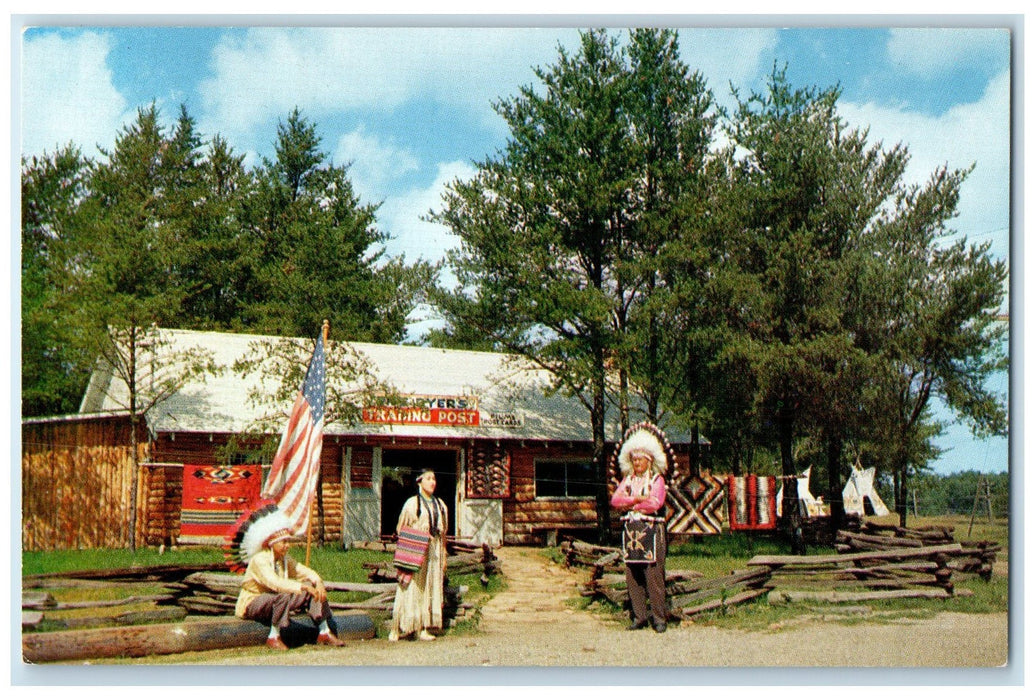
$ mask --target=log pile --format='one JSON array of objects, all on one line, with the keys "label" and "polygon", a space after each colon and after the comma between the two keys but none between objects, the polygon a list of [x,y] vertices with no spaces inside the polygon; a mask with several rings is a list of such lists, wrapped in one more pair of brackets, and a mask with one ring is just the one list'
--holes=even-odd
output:
[{"label": "log pile", "polygon": [[[500,561],[493,552],[490,545],[450,540],[447,544],[446,577],[477,573],[481,573],[480,580],[483,585],[488,585],[490,576],[501,574]],[[397,583],[397,572],[391,560],[382,562],[367,562],[362,565],[368,572],[368,581],[372,583]],[[394,543],[390,549],[385,551],[394,551]]]},{"label": "log pile", "polygon": [[947,598],[971,593],[963,590],[955,590],[951,579],[953,571],[948,562],[963,550],[959,543],[932,546],[914,546],[826,555],[802,556],[759,555],[748,561],[747,566],[767,569],[772,590],[769,595],[770,604],[807,601],[833,603],[844,603],[897,598]]},{"label": "log pile", "polygon": [[625,571],[620,552],[617,548],[590,544],[579,540],[564,541],[560,548],[565,560],[565,565],[569,567],[578,566],[587,566],[592,568],[591,580],[599,579],[606,574],[621,573]]},{"label": "log pile", "polygon": [[[704,612],[720,609],[750,601],[769,591],[767,570],[755,569],[735,571],[725,576],[706,578],[699,572],[691,570],[666,570],[666,590],[670,619],[687,619]],[[561,545],[566,565],[591,568],[590,581],[580,588],[581,595],[591,598],[605,598],[618,607],[627,607],[628,596],[621,553],[617,548],[594,545],[575,540]]]},{"label": "log pile", "polygon": [[[838,553],[874,551],[885,551],[896,548],[937,546],[955,543],[952,526],[937,525],[906,528],[867,522],[860,532],[839,531],[836,546]],[[990,580],[997,554],[1001,549],[998,543],[990,541],[960,542],[961,548],[960,552],[949,560],[948,567],[957,572],[978,574],[983,580]]]},{"label": "log pile", "polygon": [[[158,565],[158,566],[67,572],[28,576],[22,580],[22,631],[35,631],[46,621],[48,627],[55,629],[79,629],[102,626],[124,626],[173,622],[184,619],[188,613],[188,608],[179,606],[181,586],[178,579],[221,569],[226,570],[224,565]],[[141,588],[140,594],[133,594],[117,599],[96,598],[71,602],[59,602],[48,591],[52,589],[72,589],[84,591],[103,591],[114,586],[131,592]],[[58,614],[66,611],[80,611],[85,614]]]},{"label": "log pile", "polygon": [[[179,590],[176,600],[176,604],[194,614],[207,615],[233,615],[243,576],[229,574],[197,573],[187,577],[181,584],[175,585]],[[331,600],[330,606],[333,611],[363,611],[371,613],[391,614],[397,587],[395,583],[376,583],[324,581],[327,592],[342,592],[365,595],[364,599],[353,602],[342,602]],[[468,590],[466,586],[446,586],[444,590],[443,615],[448,624],[453,620],[464,617],[473,606],[463,601],[463,596]]]}]

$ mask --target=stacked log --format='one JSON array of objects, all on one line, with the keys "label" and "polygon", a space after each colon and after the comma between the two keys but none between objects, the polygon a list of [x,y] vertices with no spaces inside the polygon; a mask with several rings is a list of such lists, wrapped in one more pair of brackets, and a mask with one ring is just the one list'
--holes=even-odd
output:
[{"label": "stacked log", "polygon": [[991,578],[994,564],[1001,547],[996,541],[965,541],[960,543],[963,548],[958,558],[949,563],[951,567],[961,572],[978,574],[984,580],[988,582]]},{"label": "stacked log", "polygon": [[[446,556],[446,577],[477,573],[481,573],[480,580],[483,585],[488,585],[490,576],[501,574],[500,562],[488,544],[458,543],[447,543],[447,553],[452,549],[456,554]],[[372,583],[396,583],[398,573],[392,561],[368,562],[362,565],[368,572],[368,580]]]},{"label": "stacked log", "polygon": [[[102,626],[125,626],[179,621],[185,618],[188,613],[187,608],[179,606],[179,594],[182,589],[177,580],[184,576],[226,568],[222,565],[191,566],[187,565],[159,565],[157,566],[68,572],[32,575],[23,579],[22,628],[26,631],[36,630],[45,622],[51,629],[78,629]],[[97,598],[72,602],[57,602],[47,589],[107,590],[114,586],[131,591],[138,588],[148,591],[118,599]],[[66,611],[81,611],[87,614],[65,615],[52,613]],[[139,608],[119,611],[112,608]],[[159,593],[153,592],[156,587],[160,589]]]},{"label": "stacked log", "polygon": [[955,589],[951,579],[953,569],[948,565],[951,558],[959,555],[963,548],[958,543],[933,546],[912,546],[880,550],[870,550],[832,555],[798,556],[760,555],[752,558],[746,565],[767,568],[773,589],[769,596],[769,603],[813,601],[842,603],[897,598],[946,598],[971,592]]},{"label": "stacked log", "polygon": [[593,568],[591,579],[599,579],[606,573],[617,573],[625,571],[620,550],[616,548],[590,544],[579,540],[562,542],[561,551],[565,558],[565,565],[569,567],[578,566],[588,566]]},{"label": "stacked log", "polygon": [[[176,604],[193,614],[208,615],[233,615],[242,579],[241,575],[198,573],[188,577],[179,585],[180,591],[176,598]],[[343,592],[369,595],[361,600],[353,602],[330,601],[330,608],[335,611],[364,611],[370,613],[391,613],[397,588],[396,583],[376,583],[324,581],[327,592]],[[463,596],[468,590],[466,586],[445,586],[443,611],[445,619],[450,621],[465,616],[473,606],[463,601]]]},{"label": "stacked log", "polygon": [[[757,569],[736,571],[728,575],[706,579],[700,572],[689,570],[667,570],[665,580],[670,619],[688,619],[707,611],[721,609],[753,600],[769,591],[767,570]],[[591,569],[590,581],[579,589],[582,595],[591,598],[605,598],[618,607],[627,608],[628,595],[621,552],[618,548],[600,546],[578,541],[563,544],[561,549],[567,566],[583,566]]]},{"label": "stacked log", "polygon": [[[953,527],[936,525],[911,528],[903,528],[891,525],[881,525],[867,522],[862,532],[839,531],[836,548],[839,553],[874,551],[886,551],[892,549],[908,547],[922,547],[954,544]],[[975,573],[985,580],[990,580],[997,553],[1002,549],[996,542],[988,541],[961,542],[961,551],[947,562],[949,568],[962,573]]]}]

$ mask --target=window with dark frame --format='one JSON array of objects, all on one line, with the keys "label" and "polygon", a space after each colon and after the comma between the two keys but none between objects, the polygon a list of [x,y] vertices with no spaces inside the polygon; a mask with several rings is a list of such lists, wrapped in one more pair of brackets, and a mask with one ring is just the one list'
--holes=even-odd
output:
[{"label": "window with dark frame", "polygon": [[560,460],[540,459],[535,461],[535,478],[536,498],[594,498],[596,491],[593,466],[590,460]]}]

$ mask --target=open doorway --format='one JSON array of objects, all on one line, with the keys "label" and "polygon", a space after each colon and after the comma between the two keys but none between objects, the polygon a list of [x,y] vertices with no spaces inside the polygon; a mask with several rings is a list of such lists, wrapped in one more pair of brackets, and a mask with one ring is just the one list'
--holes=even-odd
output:
[{"label": "open doorway", "polygon": [[448,534],[455,534],[455,522],[458,452],[451,449],[438,450],[420,449],[382,449],[382,488],[381,535],[394,535],[401,508],[407,499],[417,493],[416,478],[425,468],[434,470],[436,477],[436,494],[448,507]]}]

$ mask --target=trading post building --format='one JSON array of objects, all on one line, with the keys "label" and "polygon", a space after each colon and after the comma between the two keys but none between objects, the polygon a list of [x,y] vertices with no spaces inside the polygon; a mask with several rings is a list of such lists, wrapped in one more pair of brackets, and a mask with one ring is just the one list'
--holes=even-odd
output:
[{"label": "trading post building", "polygon": [[[459,538],[492,544],[544,544],[566,534],[592,535],[597,520],[589,411],[578,399],[553,390],[549,373],[511,355],[410,346],[331,342],[327,388],[349,391],[363,410],[353,419],[324,425],[320,477],[313,512],[313,539],[345,546],[393,534],[402,502],[416,491],[415,476],[429,467],[437,474],[437,494],[449,507],[449,533]],[[128,393],[124,381],[100,367],[90,380],[79,415],[23,420],[23,549],[125,546],[136,488],[135,542],[149,545],[215,542],[247,501],[255,499],[267,466],[254,458],[260,444],[276,443],[287,419],[293,396],[278,406],[267,399],[282,382],[267,369],[244,369],[240,361],[285,340],[267,336],[162,329],[155,332],[154,350],[138,358],[152,373],[141,381],[162,383],[185,353],[203,353],[220,369],[176,385],[176,390],[145,413],[137,429],[139,473],[133,478],[129,449]],[[692,448],[688,436],[669,432],[679,471],[687,472]],[[345,353],[360,371],[336,388],[333,363]],[[621,435],[617,411],[610,411],[606,423],[607,456]],[[288,339],[299,348],[299,365],[312,353],[313,340]],[[370,387],[381,387],[391,399],[371,399]]]}]

